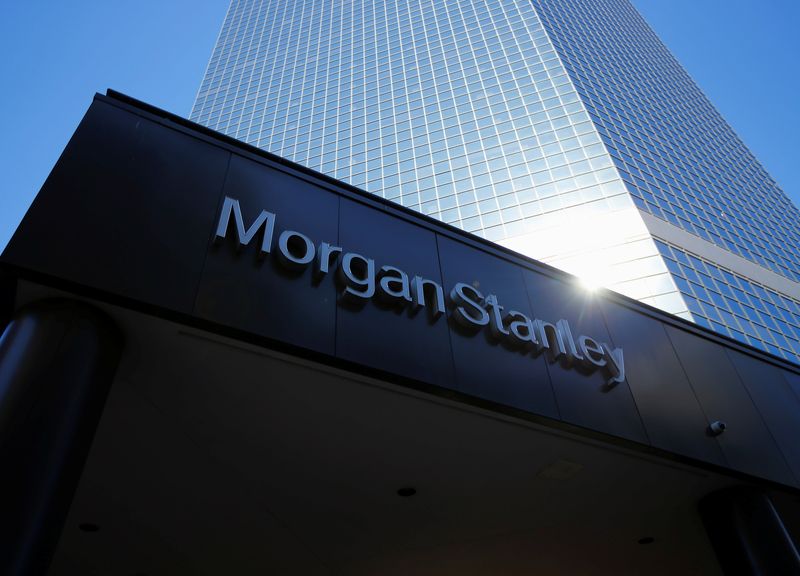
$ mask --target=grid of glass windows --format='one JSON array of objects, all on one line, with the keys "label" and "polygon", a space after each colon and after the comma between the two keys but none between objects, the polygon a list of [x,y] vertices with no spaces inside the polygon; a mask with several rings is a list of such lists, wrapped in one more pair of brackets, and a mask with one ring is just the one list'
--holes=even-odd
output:
[{"label": "grid of glass windows", "polygon": [[668,243],[656,239],[656,244],[690,312],[693,321],[715,331],[794,362],[800,363],[800,302],[759,283]]},{"label": "grid of glass windows", "polygon": [[590,202],[596,211],[619,209],[631,202],[606,150],[529,1],[449,2],[418,0],[374,3],[310,0],[294,2],[243,0],[232,3],[190,118],[201,123],[489,239],[497,240],[525,232],[539,215]]},{"label": "grid of glass windows", "polygon": [[693,234],[795,281],[800,281],[800,214],[653,32],[628,0],[532,0],[584,103],[638,207]]}]

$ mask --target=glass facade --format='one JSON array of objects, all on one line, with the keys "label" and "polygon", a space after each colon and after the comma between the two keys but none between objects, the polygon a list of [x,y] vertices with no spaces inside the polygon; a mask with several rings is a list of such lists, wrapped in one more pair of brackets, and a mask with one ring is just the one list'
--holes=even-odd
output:
[{"label": "glass facade", "polygon": [[680,247],[656,240],[658,248],[695,322],[715,331],[796,362],[800,356],[800,302],[780,293],[764,284],[736,273],[731,270],[688,252]]},{"label": "glass facade", "polygon": [[[490,1],[397,0],[375,3],[334,0],[233,0],[193,107],[192,120],[519,251],[786,358],[799,361],[799,214],[626,0],[502,0]],[[741,271],[739,259],[786,280],[789,290]],[[736,261],[714,272],[705,245],[730,252]],[[651,230],[654,217],[664,222],[657,235]],[[672,228],[698,241],[689,246]]]},{"label": "glass facade", "polygon": [[638,207],[674,225],[797,282],[800,275],[800,214],[628,1],[624,0],[532,0],[546,27],[588,111]]}]

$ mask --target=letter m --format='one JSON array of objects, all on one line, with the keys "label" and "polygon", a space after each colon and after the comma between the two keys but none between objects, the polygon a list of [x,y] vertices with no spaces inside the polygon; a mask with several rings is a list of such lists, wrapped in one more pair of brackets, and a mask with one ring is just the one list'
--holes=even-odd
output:
[{"label": "letter m", "polygon": [[239,201],[225,196],[215,236],[215,242],[220,242],[225,238],[230,227],[231,213],[234,217],[237,244],[237,248],[248,245],[262,227],[264,228],[260,250],[261,255],[270,253],[275,224],[276,215],[264,210],[246,231]]}]

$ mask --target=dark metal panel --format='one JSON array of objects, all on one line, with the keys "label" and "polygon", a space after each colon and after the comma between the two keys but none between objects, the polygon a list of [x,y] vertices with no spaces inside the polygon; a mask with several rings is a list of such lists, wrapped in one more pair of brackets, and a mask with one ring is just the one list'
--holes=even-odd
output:
[{"label": "dark metal panel", "polygon": [[[618,383],[613,386],[607,386],[608,378],[602,368],[589,373],[573,369],[567,369],[557,364],[550,364],[549,371],[561,417],[564,421],[642,443],[649,443],[627,382]],[[573,337],[577,338],[581,335],[589,336],[599,342],[611,342],[601,311],[602,303],[600,298],[577,285],[559,281],[525,269],[524,275],[533,313],[538,318],[552,322],[562,319],[568,320]]]},{"label": "dark metal panel", "polygon": [[726,350],[758,410],[761,414],[773,437],[787,461],[796,480],[800,480],[800,420],[800,400],[784,377],[780,368],[739,352]]},{"label": "dark metal panel", "polygon": [[[467,334],[455,323],[451,312],[448,320],[450,325],[456,380],[459,391],[537,414],[556,418],[558,414],[545,360],[542,356],[534,357],[530,354],[509,349],[493,340],[486,329]],[[443,280],[448,289],[461,282],[474,286],[485,296],[493,293],[506,309],[515,309],[527,315],[531,315],[527,294],[520,267],[440,235],[438,241]]]},{"label": "dark metal panel", "polygon": [[[341,296],[343,286],[339,286],[339,306],[337,314],[336,353],[338,357],[438,386],[452,387],[454,378],[447,322],[444,316],[434,319],[429,312],[430,308],[414,311],[414,306],[404,299],[397,299],[393,302],[380,296],[380,281],[376,281],[378,296],[348,304]],[[379,210],[342,198],[340,206],[340,245],[345,253],[353,252],[374,260],[376,273],[384,266],[388,265],[403,271],[412,285],[415,275],[442,284],[435,233],[400,220]],[[391,290],[399,289],[399,282],[388,285]]]},{"label": "dark metal panel", "polygon": [[787,370],[782,370],[782,373],[787,382],[799,400],[800,398],[800,374],[786,371]]},{"label": "dark metal panel", "polygon": [[615,345],[624,348],[627,380],[651,442],[656,447],[716,464],[724,465],[723,455],[715,439],[706,434],[708,422],[690,386],[661,322],[620,306],[609,305],[604,307],[604,313],[609,331]]},{"label": "dark metal panel", "polygon": [[3,255],[6,262],[67,280],[185,313],[190,313],[230,153],[101,101],[94,102],[43,187]]},{"label": "dark metal panel", "polygon": [[722,346],[668,325],[667,332],[706,416],[711,421],[722,421],[726,426],[725,431],[716,437],[729,465],[740,471],[790,485],[794,484],[794,479],[788,466],[762,418],[742,384],[734,367]]},{"label": "dark metal panel", "polygon": [[[270,166],[232,155],[223,195],[239,201],[245,226],[250,227],[263,209],[276,215],[271,254],[265,257],[260,257],[261,233],[240,250],[232,229],[224,240],[214,243],[209,249],[196,301],[195,315],[259,335],[333,355],[335,342],[336,290],[331,273],[316,282],[310,265],[295,273],[280,265],[276,257],[279,235],[287,229],[305,234],[316,246],[321,242],[338,243],[338,218],[339,196]],[[212,211],[215,228],[222,208],[222,198],[219,207]]]}]

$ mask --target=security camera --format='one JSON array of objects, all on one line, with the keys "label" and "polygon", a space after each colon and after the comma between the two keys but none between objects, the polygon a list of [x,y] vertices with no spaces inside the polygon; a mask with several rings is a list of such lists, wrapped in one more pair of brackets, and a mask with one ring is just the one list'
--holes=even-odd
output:
[{"label": "security camera", "polygon": [[712,436],[717,436],[721,434],[725,431],[727,427],[725,423],[721,421],[715,421],[709,424],[708,433]]}]

